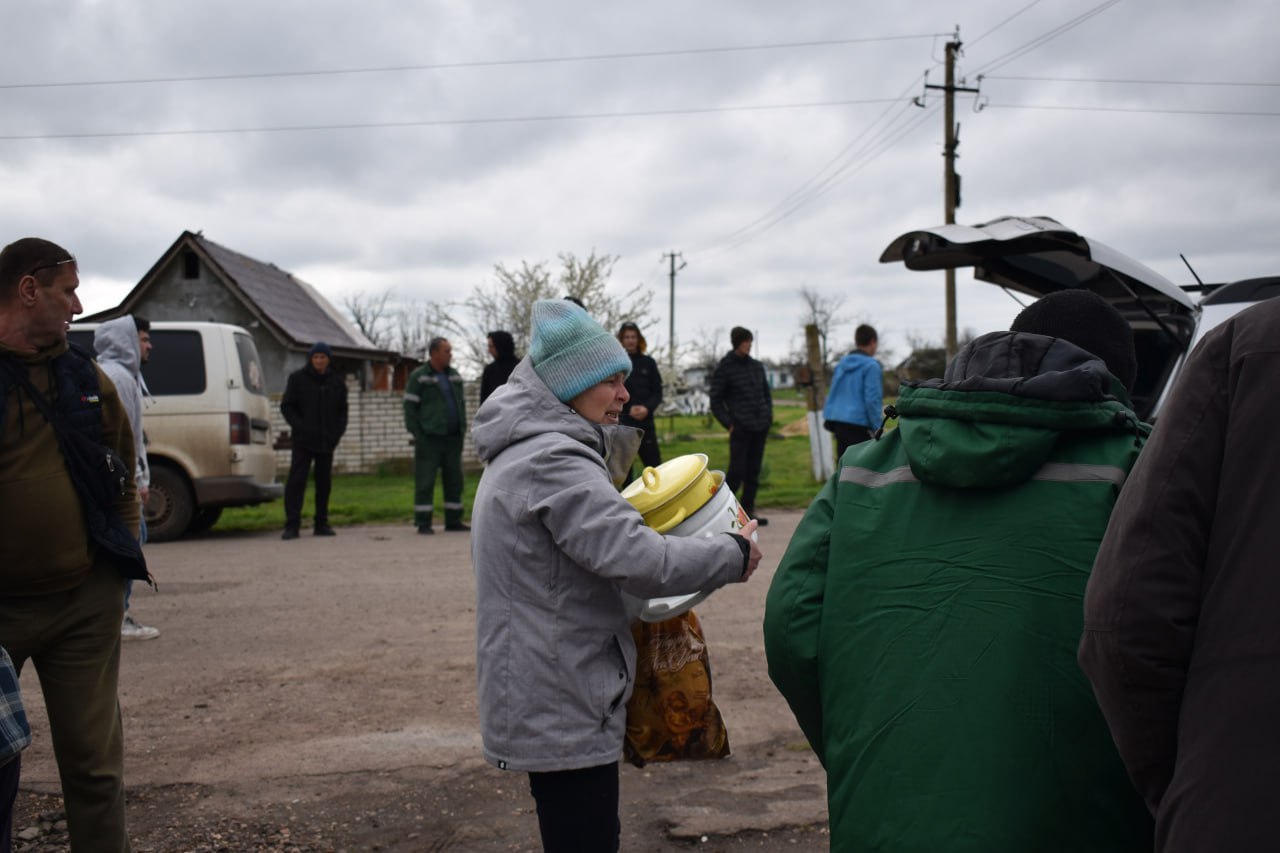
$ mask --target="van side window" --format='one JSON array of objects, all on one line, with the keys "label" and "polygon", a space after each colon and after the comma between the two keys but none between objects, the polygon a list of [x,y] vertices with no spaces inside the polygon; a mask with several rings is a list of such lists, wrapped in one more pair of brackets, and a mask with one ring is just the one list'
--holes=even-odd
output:
[{"label": "van side window", "polygon": [[252,337],[242,334],[235,334],[234,337],[241,368],[242,378],[245,389],[252,393],[266,395],[265,380],[261,366],[261,361]]},{"label": "van side window", "polygon": [[203,394],[206,388],[206,369],[201,332],[182,330],[165,330],[153,328],[151,334],[153,347],[152,356],[142,368],[142,374],[152,395],[157,396]]}]

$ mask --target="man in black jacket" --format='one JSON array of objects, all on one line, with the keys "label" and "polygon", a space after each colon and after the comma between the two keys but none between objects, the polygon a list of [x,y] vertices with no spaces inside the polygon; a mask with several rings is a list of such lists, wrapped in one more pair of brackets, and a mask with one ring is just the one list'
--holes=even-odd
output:
[{"label": "man in black jacket", "polygon": [[310,363],[289,376],[281,405],[282,414],[292,429],[291,464],[285,491],[286,524],[282,539],[298,539],[301,513],[309,471],[313,462],[315,466],[315,490],[314,535],[331,537],[336,533],[328,523],[328,507],[334,451],[346,429],[348,416],[347,391],[344,378],[331,368],[331,349],[325,342],[316,342],[309,352]]},{"label": "man in black jacket", "polygon": [[762,526],[768,521],[755,515],[755,503],[765,445],[772,422],[772,398],[763,365],[749,355],[753,342],[753,334],[743,327],[734,327],[731,332],[732,351],[721,360],[713,374],[710,391],[711,411],[718,421],[729,430],[729,469],[726,475],[726,483],[735,493],[741,485],[740,501],[745,512]]},{"label": "man in black jacket", "polygon": [[[653,358],[646,354],[647,344],[636,323],[628,321],[622,324],[617,334],[617,338],[627,352],[632,364],[632,370],[625,383],[630,398],[619,418],[621,424],[641,429],[644,433],[638,452],[639,460],[647,467],[655,467],[661,464],[661,454],[657,443],[654,413],[663,401],[662,379],[657,365]],[[628,483],[632,478],[628,475]]]}]

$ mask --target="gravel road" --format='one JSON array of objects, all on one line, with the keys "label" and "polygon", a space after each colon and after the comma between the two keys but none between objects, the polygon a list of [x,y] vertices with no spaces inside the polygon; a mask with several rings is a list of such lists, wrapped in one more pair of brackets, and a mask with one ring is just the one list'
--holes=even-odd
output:
[{"label": "gravel road", "polygon": [[[541,848],[525,775],[494,770],[480,756],[475,692],[473,583],[467,533],[421,537],[410,526],[341,528],[337,537],[281,541],[277,533],[220,533],[147,547],[160,590],[134,589],[137,618],[162,629],[158,639],[125,644],[121,675],[130,825],[136,851],[535,851]],[[760,538],[766,559],[750,583],[720,590],[697,608],[710,648],[717,702],[728,724],[733,755],[728,760],[621,768],[624,851],[786,849],[812,852],[828,849],[824,774],[767,675],[760,627],[766,587],[801,514],[775,511]],[[14,829],[16,851],[66,851],[58,785],[34,669],[28,666],[22,680],[36,736],[26,755]]]}]

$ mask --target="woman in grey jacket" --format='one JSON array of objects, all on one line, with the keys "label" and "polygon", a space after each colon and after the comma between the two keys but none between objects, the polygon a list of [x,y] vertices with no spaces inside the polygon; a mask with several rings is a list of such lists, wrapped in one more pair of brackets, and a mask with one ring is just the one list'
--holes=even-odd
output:
[{"label": "woman in grey jacket", "polygon": [[478,455],[488,465],[478,488],[472,515],[472,555],[477,587],[477,656],[480,716],[485,758],[499,768],[528,772],[545,850],[616,850],[619,842],[618,767],[625,727],[625,708],[635,677],[635,649],[621,592],[644,598],[684,594],[748,579],[761,557],[751,537],[754,521],[737,534],[695,539],[663,536],[646,527],[639,513],[618,493],[615,485],[629,468],[641,435],[617,422],[628,396],[624,384],[631,363],[623,348],[579,307],[561,299],[535,302],[530,353],[478,411],[472,428]]}]

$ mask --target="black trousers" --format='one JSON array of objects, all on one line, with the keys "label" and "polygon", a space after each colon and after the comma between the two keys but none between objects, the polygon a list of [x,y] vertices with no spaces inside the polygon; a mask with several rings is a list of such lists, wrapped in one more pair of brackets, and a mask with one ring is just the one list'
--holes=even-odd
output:
[{"label": "black trousers", "polygon": [[332,482],[333,452],[319,453],[295,446],[292,450],[290,468],[286,484],[284,500],[287,528],[296,529],[300,527],[300,520],[309,472],[313,462],[315,467],[315,505],[314,522],[317,527],[328,524],[328,507]]},{"label": "black trousers", "polygon": [[870,440],[874,435],[874,430],[860,425],[836,421],[826,421],[826,428],[832,432],[837,442],[836,458],[838,462],[848,447]]},{"label": "black trousers", "polygon": [[[643,467],[656,467],[661,464],[662,460],[656,433],[656,427],[652,417],[642,422],[630,422],[626,424],[643,430],[644,434],[638,449],[637,458]],[[635,467],[634,462],[632,470],[628,472],[624,485],[629,483],[636,479],[634,475]]]},{"label": "black trousers", "polygon": [[12,815],[18,789],[20,775],[21,753],[0,768],[0,853],[10,853],[11,849],[12,829]]},{"label": "black trousers", "polygon": [[548,853],[616,853],[620,846],[619,791],[618,763],[576,770],[529,773],[531,794],[535,800],[543,849]]},{"label": "black trousers", "polygon": [[736,493],[741,485],[740,503],[749,517],[755,517],[755,502],[759,484],[759,478],[768,432],[767,430],[753,431],[735,427],[731,432],[729,438],[729,463],[726,481],[730,490]]}]

